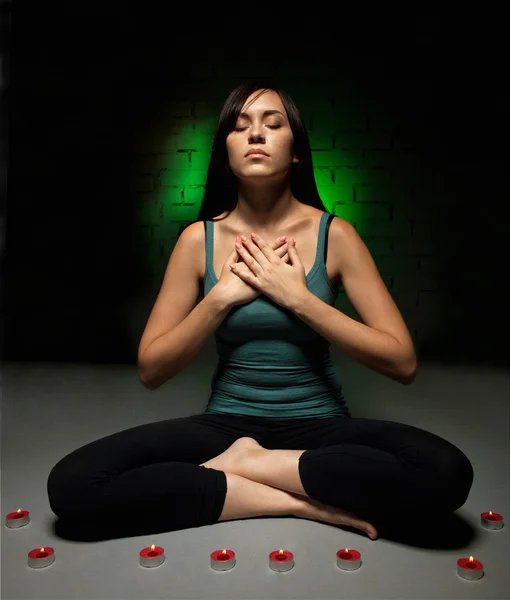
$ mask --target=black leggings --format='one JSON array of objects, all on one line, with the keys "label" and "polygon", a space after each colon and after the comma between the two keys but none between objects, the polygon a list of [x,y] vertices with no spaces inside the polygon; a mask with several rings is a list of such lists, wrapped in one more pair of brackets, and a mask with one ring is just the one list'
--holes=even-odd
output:
[{"label": "black leggings", "polygon": [[223,508],[227,489],[225,472],[198,466],[227,449],[237,439],[245,436],[255,438],[264,448],[306,450],[300,459],[298,472],[307,495],[322,503],[352,511],[376,526],[390,523],[393,517],[422,513],[451,513],[465,503],[472,485],[474,472],[470,461],[463,452],[446,440],[430,432],[399,422],[343,416],[326,418],[278,419],[243,416],[200,414],[140,425],[99,439],[73,451],[58,462],[49,474],[47,485],[50,507],[62,520],[106,526],[115,522],[124,535],[170,531],[212,524],[218,520]]}]

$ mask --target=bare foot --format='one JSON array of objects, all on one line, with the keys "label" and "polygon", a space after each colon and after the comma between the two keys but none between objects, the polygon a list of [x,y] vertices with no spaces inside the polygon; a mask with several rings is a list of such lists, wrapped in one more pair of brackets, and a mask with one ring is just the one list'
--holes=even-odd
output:
[{"label": "bare foot", "polygon": [[299,495],[298,499],[302,501],[301,509],[295,516],[302,518],[329,523],[337,525],[346,525],[360,530],[366,533],[372,539],[376,539],[379,535],[377,530],[372,524],[357,517],[354,513],[335,507],[323,504],[310,498],[305,498]]},{"label": "bare foot", "polygon": [[[288,492],[300,502],[298,511],[292,514],[296,517],[339,525],[346,525],[363,531],[372,539],[376,539],[379,533],[372,524],[357,517],[354,513],[335,507],[323,504],[311,498]],[[221,454],[199,466],[225,471],[234,474],[241,474],[236,472],[247,453],[258,450],[266,450],[254,438],[242,437],[237,440]]]},{"label": "bare foot", "polygon": [[236,475],[236,469],[239,465],[241,457],[248,451],[260,449],[261,450],[265,450],[255,439],[248,437],[242,437],[235,441],[229,448],[219,455],[208,461],[200,465],[209,468],[225,471]]}]

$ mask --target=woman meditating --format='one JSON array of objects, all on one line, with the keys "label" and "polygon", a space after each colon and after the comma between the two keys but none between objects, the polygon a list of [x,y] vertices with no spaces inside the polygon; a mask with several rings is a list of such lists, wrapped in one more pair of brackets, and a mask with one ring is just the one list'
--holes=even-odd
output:
[{"label": "woman meditating", "polygon": [[[141,425],[95,440],[63,457],[49,473],[48,492],[51,509],[64,520],[97,523],[113,510],[128,534],[149,506],[152,520],[169,532],[223,521],[264,516],[291,516],[352,527],[374,539],[404,516],[455,511],[466,502],[473,480],[473,465],[460,449],[432,432],[398,422],[350,417],[341,379],[328,354],[331,343],[368,368],[406,385],[413,381],[417,368],[415,349],[405,322],[380,276],[368,249],[350,222],[327,212],[317,192],[308,135],[298,109],[287,93],[272,84],[240,84],[224,103],[214,137],[204,197],[198,219],[182,232],[171,255],[160,291],[139,344],[138,363],[141,382],[152,391],[183,370],[214,333],[218,355],[209,401],[204,413]],[[362,321],[357,322],[334,307],[341,285]]]}]

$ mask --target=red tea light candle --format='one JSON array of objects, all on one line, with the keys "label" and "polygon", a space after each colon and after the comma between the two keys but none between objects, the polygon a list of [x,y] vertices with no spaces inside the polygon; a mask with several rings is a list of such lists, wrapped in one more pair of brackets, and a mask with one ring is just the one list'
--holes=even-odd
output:
[{"label": "red tea light candle", "polygon": [[211,553],[210,557],[211,559],[211,568],[217,571],[226,571],[231,569],[236,565],[235,551],[228,549],[221,550],[217,550]]},{"label": "red tea light candle", "polygon": [[504,525],[503,518],[500,514],[490,511],[481,513],[481,525],[487,529],[492,530],[496,530],[501,529]]},{"label": "red tea light candle", "polygon": [[140,551],[139,558],[140,566],[148,568],[156,567],[160,565],[165,561],[164,548],[156,546],[154,544],[149,547],[144,548]]},{"label": "red tea light candle", "polygon": [[352,571],[358,569],[361,565],[361,557],[360,552],[354,549],[346,548],[337,552],[337,565],[340,569],[348,571]]},{"label": "red tea light candle", "polygon": [[18,509],[18,511],[13,512],[6,514],[6,523],[5,523],[8,528],[18,528],[22,527],[26,525],[30,522],[29,511]]},{"label": "red tea light candle", "polygon": [[286,550],[280,549],[281,550],[272,552],[269,556],[269,566],[271,570],[278,572],[285,572],[291,570],[294,566],[294,557],[292,553]]},{"label": "red tea light candle", "polygon": [[50,565],[54,562],[55,558],[55,553],[53,548],[49,547],[42,547],[40,548],[31,550],[28,554],[28,566],[35,568],[41,568],[46,567]]},{"label": "red tea light candle", "polygon": [[471,581],[479,579],[483,577],[484,573],[483,568],[483,564],[479,561],[470,556],[469,559],[465,558],[460,558],[457,562],[457,575],[463,578]]}]

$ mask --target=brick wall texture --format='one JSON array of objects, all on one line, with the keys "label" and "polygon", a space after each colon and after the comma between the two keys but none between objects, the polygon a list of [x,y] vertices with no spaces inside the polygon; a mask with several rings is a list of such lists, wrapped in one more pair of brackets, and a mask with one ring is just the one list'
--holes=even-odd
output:
[{"label": "brick wall texture", "polygon": [[[497,175],[503,172],[502,154],[490,134],[497,131],[505,103],[484,85],[467,86],[474,62],[449,59],[446,50],[431,55],[433,46],[385,54],[379,46],[364,56],[336,48],[326,37],[290,53],[285,43],[264,53],[244,43],[242,54],[170,35],[159,48],[131,37],[126,45],[113,44],[111,30],[104,31],[104,44],[67,43],[65,52],[42,45],[37,53],[17,62],[17,91],[12,113],[12,141],[9,172],[12,199],[7,218],[5,324],[5,358],[90,359],[132,361],[180,230],[197,217],[203,194],[214,129],[224,100],[235,85],[251,78],[274,77],[295,100],[309,131],[318,190],[328,211],[352,222],[369,248],[385,283],[401,311],[420,352],[438,355],[449,343],[456,346],[451,355],[460,356],[468,350],[488,354],[487,332],[497,328],[496,314],[504,305],[495,271],[505,235],[492,203],[502,197]],[[357,318],[343,291],[336,307]]]}]

